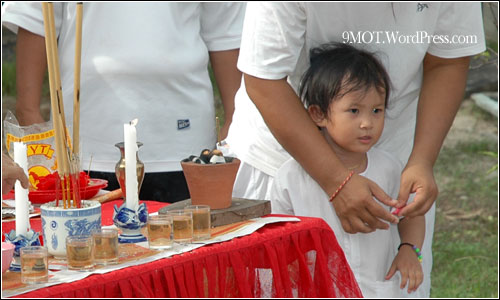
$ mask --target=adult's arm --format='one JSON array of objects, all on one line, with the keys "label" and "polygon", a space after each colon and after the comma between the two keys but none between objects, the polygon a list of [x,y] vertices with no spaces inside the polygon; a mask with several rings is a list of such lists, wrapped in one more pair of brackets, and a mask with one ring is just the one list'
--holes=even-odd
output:
[{"label": "adult's arm", "polygon": [[213,69],[215,78],[220,94],[224,112],[225,121],[221,129],[221,139],[225,139],[227,136],[230,124],[231,124],[234,111],[234,98],[236,93],[240,86],[242,73],[238,70],[236,65],[237,63],[239,53],[239,49],[231,49],[233,50],[217,51],[209,51],[211,64]]},{"label": "adult's arm", "polygon": [[402,174],[398,199],[401,203],[406,202],[410,193],[416,193],[415,200],[410,204],[401,210],[400,215],[411,217],[425,214],[433,204],[438,194],[438,190],[433,173],[433,168],[444,140],[451,126],[462,101],[465,89],[470,57],[465,57],[449,59],[440,58],[427,53],[423,63],[423,81],[417,111],[417,119],[414,144],[409,160]]},{"label": "adult's arm", "polygon": [[[328,195],[332,195],[349,173],[335,154],[310,118],[300,100],[285,78],[277,80],[266,80],[244,74],[245,85],[249,96],[255,104],[272,133],[280,143],[302,166],[319,184]],[[343,188],[333,201],[336,212],[345,231],[350,233],[363,232],[370,232],[376,229],[389,229],[388,224],[384,223],[380,219],[395,223],[399,220],[383,208],[373,200],[372,195],[382,202],[388,205],[395,205],[396,201],[391,200],[375,183],[361,176],[354,175],[351,179]]]},{"label": "adult's arm", "polygon": [[25,126],[37,123],[41,123],[45,122],[41,114],[40,107],[42,89],[44,77],[46,73],[47,67],[45,43],[45,38],[19,27],[17,38],[16,55],[16,84],[17,92],[16,115],[20,125]]}]

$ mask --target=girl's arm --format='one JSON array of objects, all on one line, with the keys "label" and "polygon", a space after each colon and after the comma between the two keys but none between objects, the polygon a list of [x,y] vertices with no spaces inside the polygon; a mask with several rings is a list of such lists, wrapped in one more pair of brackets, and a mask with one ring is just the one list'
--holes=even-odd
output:
[{"label": "girl's arm", "polygon": [[[398,226],[401,241],[400,248],[387,274],[385,279],[388,280],[399,270],[401,274],[401,283],[400,288],[404,289],[408,281],[408,294],[414,291],[419,287],[423,280],[423,272],[421,264],[418,259],[416,251],[408,244],[414,245],[419,249],[421,249],[423,244],[425,233],[425,216],[419,216],[412,218],[405,218],[401,220]],[[423,259],[427,259],[424,256]]]}]

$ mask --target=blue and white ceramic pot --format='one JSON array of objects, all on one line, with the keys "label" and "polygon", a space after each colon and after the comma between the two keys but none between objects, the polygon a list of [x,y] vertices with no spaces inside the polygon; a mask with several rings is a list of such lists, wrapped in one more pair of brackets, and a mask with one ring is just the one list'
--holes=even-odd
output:
[{"label": "blue and white ceramic pot", "polygon": [[48,253],[59,259],[66,259],[66,236],[91,234],[93,230],[101,228],[101,203],[94,201],[82,200],[82,208],[74,209],[65,209],[55,206],[55,201],[41,205],[41,211],[43,234],[44,244],[48,249]]}]

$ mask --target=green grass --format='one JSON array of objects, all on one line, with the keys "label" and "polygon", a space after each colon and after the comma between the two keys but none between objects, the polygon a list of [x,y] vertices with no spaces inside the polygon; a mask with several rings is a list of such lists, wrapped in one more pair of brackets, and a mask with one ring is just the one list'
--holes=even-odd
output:
[{"label": "green grass", "polygon": [[3,62],[2,65],[2,95],[8,95],[15,96],[17,95],[16,90],[16,66],[15,62]]},{"label": "green grass", "polygon": [[223,106],[221,101],[219,89],[217,84],[212,69],[210,65],[208,69],[214,92],[214,99],[216,116],[219,118],[220,125],[224,124],[225,119]]},{"label": "green grass", "polygon": [[484,297],[498,298],[498,172],[487,172],[493,165],[498,164],[497,158],[484,154],[485,151],[497,152],[497,142],[484,140],[460,143],[452,148],[443,148],[435,167],[436,178],[440,189],[440,194],[437,200],[437,208],[433,247],[433,255],[434,261],[432,279],[431,297],[473,298]]},{"label": "green grass", "polygon": [[[13,61],[8,61],[2,62],[2,95],[6,95],[15,97],[17,96],[16,83],[16,68],[15,57]],[[42,88],[42,97],[50,97],[50,92],[48,78],[48,74],[44,78],[44,82]]]}]

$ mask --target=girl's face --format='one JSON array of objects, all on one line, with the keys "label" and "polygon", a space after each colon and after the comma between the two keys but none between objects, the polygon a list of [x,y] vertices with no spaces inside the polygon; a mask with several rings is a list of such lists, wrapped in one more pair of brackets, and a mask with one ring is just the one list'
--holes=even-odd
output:
[{"label": "girl's face", "polygon": [[327,132],[330,138],[329,143],[337,150],[356,153],[365,153],[377,142],[381,135],[384,127],[385,107],[385,92],[381,92],[374,87],[372,87],[366,91],[357,91],[351,92],[338,99],[333,100],[329,106],[329,112],[327,116],[322,113],[318,106],[313,105],[308,109],[310,115],[317,125]]}]

